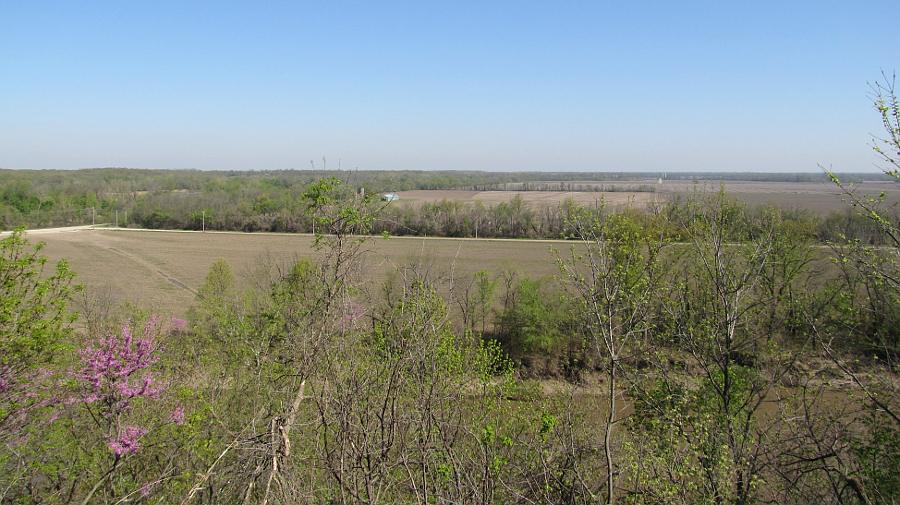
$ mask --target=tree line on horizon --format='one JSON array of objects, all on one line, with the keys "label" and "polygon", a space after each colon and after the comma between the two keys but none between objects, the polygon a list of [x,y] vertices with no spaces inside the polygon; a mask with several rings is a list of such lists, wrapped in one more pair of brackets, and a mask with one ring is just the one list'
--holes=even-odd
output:
[{"label": "tree line on horizon", "polygon": [[[155,229],[288,232],[312,233],[315,229],[302,197],[308,186],[319,177],[333,172],[254,172],[136,171],[125,169],[96,169],[72,173],[65,171],[16,171],[7,173],[0,194],[0,221],[5,229],[25,226],[34,228],[104,223]],[[531,206],[517,195],[509,201],[493,204],[447,200],[413,205],[400,201],[381,210],[372,231],[396,235],[501,238],[566,238],[564,222],[583,206],[571,201],[539,207]],[[376,195],[388,190],[407,189],[443,189],[471,185],[475,187],[507,187],[509,182],[494,183],[489,180],[522,177],[539,179],[560,174],[507,174],[452,172],[354,172],[342,175],[342,192]],[[798,228],[823,243],[843,237],[855,238],[871,244],[881,243],[882,236],[869,220],[848,208],[825,215],[802,210],[782,211],[786,219],[796,222]],[[696,190],[644,208],[622,204],[617,208],[623,212],[676,215]],[[827,181],[826,174],[780,174],[763,176],[756,174],[755,178],[813,181]],[[634,174],[568,174],[577,181],[592,175],[598,180],[613,180]],[[896,217],[897,208],[882,208],[881,212]],[[737,174],[702,174],[717,179]],[[512,185],[524,190],[528,183],[520,181]],[[840,175],[845,184],[859,179]],[[766,212],[765,206],[757,206],[749,212]]]}]

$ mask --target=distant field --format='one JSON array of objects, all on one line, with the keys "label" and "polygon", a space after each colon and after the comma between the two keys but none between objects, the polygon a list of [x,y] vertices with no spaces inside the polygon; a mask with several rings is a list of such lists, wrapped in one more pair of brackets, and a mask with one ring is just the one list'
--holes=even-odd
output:
[{"label": "distant field", "polygon": [[[250,283],[255,268],[269,258],[279,264],[298,257],[313,257],[312,239],[309,235],[116,231],[83,229],[50,233],[37,233],[30,239],[47,243],[45,253],[53,260],[66,258],[90,292],[108,291],[116,300],[133,302],[164,314],[184,315],[194,300],[193,290],[200,286],[211,264],[220,257],[231,264],[239,278]],[[483,269],[496,272],[510,268],[532,276],[553,275],[556,271],[550,247],[565,248],[567,244],[536,241],[490,240],[394,237],[389,239],[371,239],[365,269],[371,281],[364,285],[375,294],[388,274],[398,267],[420,260],[438,272],[447,272],[453,263],[457,276],[466,276]]]},{"label": "distant field", "polygon": [[[614,182],[572,181],[561,182],[547,181],[528,182],[530,188],[568,184],[583,191],[518,191],[521,184],[505,185],[511,190],[479,191],[451,190],[422,190],[398,192],[400,204],[417,204],[447,200],[466,202],[480,202],[489,205],[512,200],[516,195],[520,195],[525,203],[533,207],[554,206],[570,198],[581,204],[593,204],[601,199],[614,207],[630,206],[643,207],[655,202],[664,202],[678,195],[686,195],[696,191],[718,191],[721,186],[733,197],[750,205],[772,205],[785,209],[805,209],[816,213],[825,214],[848,207],[838,189],[830,183],[804,182],[699,181],[677,181],[635,180]],[[864,182],[855,186],[862,194],[876,195],[885,191],[888,204],[897,205],[900,201],[900,184],[888,182]],[[635,191],[636,188],[650,189],[654,191]],[[584,190],[595,188],[599,191]]]},{"label": "distant field", "polygon": [[592,205],[602,200],[610,205],[619,207],[630,205],[644,207],[651,202],[664,201],[667,197],[651,192],[549,191],[481,191],[449,190],[417,190],[411,191],[397,192],[402,203],[418,204],[446,200],[468,202],[481,202],[487,205],[493,205],[511,200],[517,195],[521,196],[524,202],[529,205],[535,207],[551,205],[555,206],[568,199],[584,205]]}]

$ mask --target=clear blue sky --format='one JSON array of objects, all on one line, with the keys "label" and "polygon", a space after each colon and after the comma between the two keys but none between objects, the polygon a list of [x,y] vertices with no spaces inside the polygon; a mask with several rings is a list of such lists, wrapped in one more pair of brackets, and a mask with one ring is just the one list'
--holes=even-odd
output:
[{"label": "clear blue sky", "polygon": [[878,78],[881,70],[900,70],[900,1],[842,2],[490,2],[220,2],[58,2],[0,0],[0,168],[69,168],[107,166],[220,169],[310,168],[310,161],[368,169],[815,171],[819,163],[843,170],[863,171],[877,168],[866,142],[880,127],[867,97],[867,82]]}]

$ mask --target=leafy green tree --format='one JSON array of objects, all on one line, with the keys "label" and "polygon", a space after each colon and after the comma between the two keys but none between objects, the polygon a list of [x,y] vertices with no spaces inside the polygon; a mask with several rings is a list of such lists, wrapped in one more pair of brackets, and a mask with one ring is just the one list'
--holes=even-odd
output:
[{"label": "leafy green tree", "polygon": [[59,262],[47,273],[47,258],[41,254],[43,244],[30,245],[20,229],[0,240],[0,441],[15,429],[10,424],[21,420],[19,416],[28,405],[25,392],[36,393],[31,382],[39,367],[50,365],[69,342],[75,314],[67,307],[78,286],[73,285],[74,275],[64,260]]},{"label": "leafy green tree", "polygon": [[72,284],[74,276],[65,261],[59,261],[53,269],[47,267],[47,258],[41,254],[42,244],[30,245],[22,230],[17,230],[0,240],[0,490],[0,501],[6,501],[9,493],[13,493],[33,469],[38,460],[29,457],[29,443],[33,435],[41,431],[35,427],[46,407],[54,405],[61,400],[50,379],[51,369],[60,362],[67,347],[71,343],[72,325],[76,315],[69,310],[68,304],[78,287]]},{"label": "leafy green tree", "polygon": [[498,283],[497,279],[492,279],[487,271],[483,271],[476,272],[474,281],[475,285],[475,293],[474,297],[475,307],[475,319],[472,325],[477,325],[480,321],[480,332],[483,337],[486,333],[486,327],[489,315],[492,311]]},{"label": "leafy green tree", "polygon": [[510,351],[519,354],[556,354],[562,347],[564,334],[562,325],[566,318],[559,299],[551,295],[545,283],[539,280],[524,278],[516,285],[510,298],[511,302],[500,316],[501,333],[508,342]]},{"label": "leafy green tree", "polygon": [[[829,170],[827,174],[842,191],[855,211],[879,230],[884,246],[865,245],[861,240],[842,237],[845,242],[835,244],[836,260],[844,275],[844,292],[837,302],[843,302],[838,317],[841,326],[850,328],[850,334],[863,344],[865,353],[876,357],[884,373],[862,375],[840,355],[833,337],[827,337],[818,331],[817,321],[812,321],[824,355],[835,364],[865,396],[868,411],[864,430],[845,430],[858,460],[858,472],[840,472],[840,478],[851,485],[854,496],[862,503],[894,503],[900,484],[897,476],[900,472],[900,399],[897,389],[897,361],[900,356],[900,225],[895,214],[885,207],[885,193],[874,196],[862,194]],[[873,136],[872,148],[884,164],[883,171],[886,176],[900,182],[900,105],[895,86],[895,77],[882,74],[882,80],[872,85],[872,101],[884,128],[884,137]],[[841,423],[847,426],[852,425],[853,419]],[[813,437],[819,443],[820,437]]]}]

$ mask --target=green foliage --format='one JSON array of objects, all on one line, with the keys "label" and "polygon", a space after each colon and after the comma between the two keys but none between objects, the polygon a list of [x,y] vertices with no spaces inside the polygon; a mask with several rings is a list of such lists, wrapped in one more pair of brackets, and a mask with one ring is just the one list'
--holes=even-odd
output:
[{"label": "green foliage", "polygon": [[[742,429],[742,423],[753,413],[747,410],[752,392],[753,370],[737,367],[730,370],[734,403],[722,406],[720,392],[726,383],[722,376],[702,381],[697,387],[690,387],[659,380],[637,386],[635,393],[635,413],[627,422],[634,435],[626,443],[628,479],[636,483],[636,491],[625,502],[634,504],[668,503],[737,503],[739,498],[752,501],[746,490],[735,487],[734,483],[746,463],[742,460],[735,460],[731,447],[735,442],[728,439],[732,436],[749,436],[751,432]],[[751,494],[756,488],[751,485]]]},{"label": "green foliage", "polygon": [[373,203],[370,196],[360,197],[358,201],[353,201],[356,197],[343,185],[341,180],[333,177],[320,180],[308,186],[303,195],[306,205],[307,212],[311,217],[315,225],[316,241],[320,244],[325,234],[340,236],[355,234],[364,235],[370,232],[375,219],[375,214],[370,207]]},{"label": "green foliage", "polygon": [[47,258],[41,255],[42,244],[30,246],[22,231],[16,231],[0,240],[0,365],[20,371],[48,363],[65,342],[75,315],[67,308],[72,296],[78,288],[72,284],[74,276],[65,261],[59,261],[51,272],[45,273]]},{"label": "green foliage", "polygon": [[558,420],[555,416],[549,413],[545,412],[541,414],[541,424],[539,432],[542,438],[546,439],[553,431],[557,424]]},{"label": "green foliage", "polygon": [[861,473],[864,479],[865,486],[876,503],[891,504],[895,498],[900,495],[900,432],[895,421],[875,410],[865,418],[866,434],[854,440],[853,450],[860,463]]},{"label": "green foliage", "polygon": [[565,307],[558,297],[553,296],[544,282],[532,279],[523,279],[515,286],[508,305],[500,316],[500,324],[502,336],[508,343],[509,349],[522,353],[550,354],[561,351],[566,344],[564,328],[564,323],[568,320]]},{"label": "green foliage", "polygon": [[235,340],[237,335],[244,330],[239,318],[240,294],[236,291],[234,275],[230,266],[224,259],[218,259],[211,266],[203,283],[197,292],[197,303],[190,311],[190,319],[198,337],[218,340],[224,344],[223,348],[234,350],[238,344]]}]

